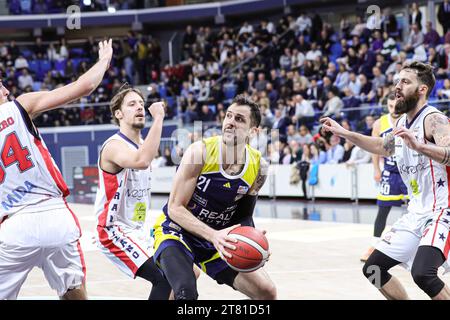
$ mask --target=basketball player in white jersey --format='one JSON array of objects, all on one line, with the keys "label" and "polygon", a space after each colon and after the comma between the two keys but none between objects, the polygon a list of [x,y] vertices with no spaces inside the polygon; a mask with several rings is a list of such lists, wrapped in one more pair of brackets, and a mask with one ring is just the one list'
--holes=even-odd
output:
[{"label": "basketball player in white jersey", "polygon": [[162,102],[153,103],[148,109],[153,118],[153,124],[145,139],[141,139],[141,132],[145,124],[145,117],[144,98],[139,90],[131,88],[125,88],[116,94],[111,101],[110,107],[113,120],[119,127],[119,131],[104,142],[100,152],[98,164],[99,176],[99,185],[95,205],[95,211],[97,218],[96,242],[101,251],[122,271],[130,277],[134,278],[138,276],[152,282],[152,289],[149,299],[154,300],[168,300],[171,290],[170,285],[156,266],[152,258],[153,238],[150,233],[147,213],[150,208],[150,189],[151,161],[157,156],[160,143],[164,116],[164,107]]},{"label": "basketball player in white jersey", "polygon": [[389,299],[407,299],[408,295],[399,281],[387,271],[394,266],[401,264],[411,270],[414,281],[427,295],[434,299],[450,299],[449,287],[438,277],[437,272],[440,266],[448,267],[447,260],[450,247],[449,231],[450,217],[449,203],[450,199],[449,186],[450,166],[450,128],[449,119],[437,109],[427,104],[427,99],[436,84],[431,65],[418,62],[412,62],[402,68],[395,89],[396,97],[395,112],[403,115],[397,122],[393,131],[384,138],[368,137],[345,130],[329,117],[321,120],[327,130],[348,139],[367,151],[385,156],[395,155],[399,171],[407,188],[410,201],[408,205],[408,213],[401,217],[378,245],[363,267],[364,275]]},{"label": "basketball player in white jersey", "polygon": [[109,66],[112,55],[112,40],[99,42],[99,61],[76,81],[65,86],[48,92],[38,92],[23,94],[13,101],[8,102],[8,90],[0,83],[0,224],[0,299],[16,299],[21,287],[30,271],[35,267],[41,268],[49,284],[62,299],[86,299],[85,282],[85,264],[79,241],[81,231],[77,218],[67,205],[65,198],[69,191],[45,144],[31,119],[36,115],[88,95],[96,89]]},{"label": "basketball player in white jersey", "polygon": [[[372,157],[374,169],[374,177],[376,182],[380,183],[379,188],[379,193],[377,197],[377,202],[378,210],[374,225],[372,244],[360,259],[360,261],[365,262],[375,249],[375,245],[381,240],[381,236],[385,228],[387,219],[392,206],[400,207],[403,204],[407,194],[407,189],[403,182],[396,163],[395,157],[383,157],[383,170],[380,169],[380,156],[373,153]],[[395,92],[391,92],[386,98],[386,102],[388,110],[388,114],[383,115],[373,123],[372,136],[379,137],[384,137],[392,131],[395,124],[401,115],[395,112]]]}]

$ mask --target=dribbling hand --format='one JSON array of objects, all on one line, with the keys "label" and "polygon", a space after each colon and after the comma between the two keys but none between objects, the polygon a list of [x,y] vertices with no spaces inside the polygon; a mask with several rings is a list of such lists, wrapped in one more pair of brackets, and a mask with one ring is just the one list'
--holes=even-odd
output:
[{"label": "dribbling hand", "polygon": [[233,238],[228,236],[228,233],[232,230],[240,226],[239,224],[231,227],[220,230],[215,231],[213,236],[211,240],[210,241],[214,246],[223,260],[226,260],[225,256],[226,257],[231,258],[233,254],[231,254],[224,249],[226,248],[230,250],[234,250],[237,248],[232,244],[237,242],[237,240]]}]

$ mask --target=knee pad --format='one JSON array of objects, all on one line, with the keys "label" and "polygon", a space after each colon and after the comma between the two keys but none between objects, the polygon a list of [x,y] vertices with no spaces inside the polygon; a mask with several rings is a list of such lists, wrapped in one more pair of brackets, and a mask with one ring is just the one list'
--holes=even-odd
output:
[{"label": "knee pad", "polygon": [[437,276],[437,273],[431,274],[432,273],[427,274],[423,272],[418,271],[413,268],[412,272],[412,276],[414,281],[429,297],[433,297],[437,295],[444,287],[445,285],[443,281]]},{"label": "knee pad", "polygon": [[197,300],[198,296],[198,294],[196,290],[184,288],[182,288],[180,289],[174,293],[175,299],[176,300]]},{"label": "knee pad", "polygon": [[362,270],[364,275],[376,288],[380,289],[390,280],[392,276],[385,270],[379,266],[366,262],[364,265]]},{"label": "knee pad", "polygon": [[375,286],[379,289],[385,285],[392,277],[387,270],[400,263],[377,250],[375,250],[369,258],[364,265],[362,270],[365,277]]}]

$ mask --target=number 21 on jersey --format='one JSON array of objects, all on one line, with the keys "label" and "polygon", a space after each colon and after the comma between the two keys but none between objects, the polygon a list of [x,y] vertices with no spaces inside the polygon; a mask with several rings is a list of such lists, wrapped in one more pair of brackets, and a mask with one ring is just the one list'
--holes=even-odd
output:
[{"label": "number 21 on jersey", "polygon": [[205,176],[199,176],[199,180],[197,184],[197,188],[202,191],[205,192],[211,180],[211,179],[206,178]]}]

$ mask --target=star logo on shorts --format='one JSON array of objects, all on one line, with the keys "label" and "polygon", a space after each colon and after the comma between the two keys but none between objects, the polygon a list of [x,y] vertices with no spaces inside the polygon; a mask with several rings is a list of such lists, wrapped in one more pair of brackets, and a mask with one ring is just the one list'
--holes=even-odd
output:
[{"label": "star logo on shorts", "polygon": [[439,235],[439,239],[444,241],[445,239],[444,233],[440,233]]},{"label": "star logo on shorts", "polygon": [[440,179],[437,183],[438,187],[444,187],[444,185],[445,181],[440,178]]},{"label": "star logo on shorts", "polygon": [[448,224],[449,222],[449,220],[445,219],[442,220],[443,222]]}]

